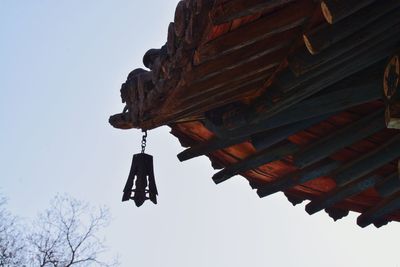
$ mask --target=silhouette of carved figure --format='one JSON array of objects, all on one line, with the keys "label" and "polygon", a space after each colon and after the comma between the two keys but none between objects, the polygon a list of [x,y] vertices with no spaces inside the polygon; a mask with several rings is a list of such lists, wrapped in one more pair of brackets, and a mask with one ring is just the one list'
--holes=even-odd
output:
[{"label": "silhouette of carved figure", "polygon": [[[141,206],[145,200],[149,199],[155,204],[157,204],[157,198],[158,193],[155,181],[154,173],[153,168],[153,157],[150,155],[144,153],[134,154],[130,171],[125,187],[124,186],[122,201],[127,201],[130,199],[134,200],[137,207]],[[135,183],[135,189],[132,188]]]}]

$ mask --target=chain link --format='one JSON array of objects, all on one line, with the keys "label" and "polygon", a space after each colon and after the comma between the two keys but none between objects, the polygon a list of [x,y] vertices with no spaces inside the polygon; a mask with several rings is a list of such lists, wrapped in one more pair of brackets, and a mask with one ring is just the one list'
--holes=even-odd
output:
[{"label": "chain link", "polygon": [[144,153],[145,151],[146,146],[147,130],[143,131],[144,133],[142,137],[141,146],[141,153]]}]

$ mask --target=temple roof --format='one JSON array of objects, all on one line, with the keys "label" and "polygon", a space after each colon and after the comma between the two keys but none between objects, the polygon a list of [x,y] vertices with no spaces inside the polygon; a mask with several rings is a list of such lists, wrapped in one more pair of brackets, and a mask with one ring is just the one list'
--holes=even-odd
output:
[{"label": "temple roof", "polygon": [[167,125],[186,149],[177,156],[181,161],[204,155],[208,156],[217,172],[212,179],[218,184],[238,174],[248,179],[250,185],[261,198],[282,190],[294,205],[310,199],[305,209],[310,215],[323,209],[336,221],[352,211],[361,213],[356,222],[363,227],[372,224],[379,227],[391,221],[400,221],[400,180],[398,176],[398,163],[400,155],[399,112],[400,108],[397,92],[399,85],[399,61],[397,52],[400,47],[400,1],[344,0],[315,1],[311,0],[187,0],[178,2],[173,23],[169,24],[167,42],[162,48],[149,50],[143,57],[144,69],[134,69],[121,88],[121,97],[125,107],[123,112],[110,117],[110,124],[119,129],[141,128],[145,130]]}]

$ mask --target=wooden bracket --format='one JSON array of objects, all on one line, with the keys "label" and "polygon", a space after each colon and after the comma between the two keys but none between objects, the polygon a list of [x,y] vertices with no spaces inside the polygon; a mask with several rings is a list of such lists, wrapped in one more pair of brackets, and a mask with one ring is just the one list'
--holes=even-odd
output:
[{"label": "wooden bracket", "polygon": [[400,69],[399,52],[398,54],[393,55],[390,60],[385,69],[383,83],[383,87],[386,105],[385,115],[385,119],[387,128],[400,129],[400,96],[399,89]]}]

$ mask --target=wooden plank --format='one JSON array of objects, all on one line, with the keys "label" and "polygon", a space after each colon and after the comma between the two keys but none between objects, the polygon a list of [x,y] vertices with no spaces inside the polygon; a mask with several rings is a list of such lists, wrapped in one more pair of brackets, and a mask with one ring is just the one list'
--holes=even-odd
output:
[{"label": "wooden plank", "polygon": [[[354,47],[332,60],[325,63],[302,75],[297,77],[294,75],[282,78],[278,74],[274,83],[284,92],[295,90],[310,81],[316,79],[322,75],[329,75],[329,73],[333,73],[335,69],[339,69],[345,67],[356,72],[368,68],[363,65],[356,65],[355,62],[364,61],[368,63],[369,58],[376,58],[376,54],[380,54],[381,59],[385,58],[396,49],[393,47],[398,47],[400,38],[399,35],[399,31],[391,31],[390,33],[379,35],[379,38],[375,38],[364,44]],[[380,78],[381,76],[382,70],[380,68],[379,72]]]},{"label": "wooden plank", "polygon": [[386,216],[393,212],[397,211],[400,207],[400,192],[393,193],[390,197],[383,200],[376,205],[360,215],[357,219],[357,224],[362,227],[365,227],[373,223],[378,222],[385,218],[385,216]]},{"label": "wooden plank", "polygon": [[396,135],[387,142],[374,150],[344,165],[337,170],[334,171],[331,175],[339,186],[342,186],[358,178],[363,176],[400,156],[400,135]]},{"label": "wooden plank", "polygon": [[274,13],[244,25],[213,40],[199,47],[196,52],[200,58],[208,58],[242,47],[271,35],[286,31],[288,30],[302,25],[306,18],[312,12],[314,5],[310,2],[312,1],[302,0],[289,5],[285,8]]},{"label": "wooden plank", "polygon": [[386,0],[384,5],[379,1],[362,9],[355,14],[344,19],[333,25],[323,25],[303,35],[304,42],[311,54],[317,54],[331,45],[355,33],[380,17],[386,14],[399,6],[400,6],[400,2],[397,0]]},{"label": "wooden plank", "polygon": [[220,95],[219,93],[217,99],[215,96],[206,98],[198,99],[194,102],[193,100],[189,105],[185,106],[181,106],[175,110],[177,112],[172,112],[169,116],[171,119],[170,123],[176,122],[178,120],[184,119],[191,116],[196,116],[203,115],[206,111],[211,110],[218,107],[235,102],[254,94],[254,92],[258,90],[262,87],[264,83],[263,79],[257,80],[239,87],[235,87],[233,92],[226,95]]},{"label": "wooden plank", "polygon": [[286,156],[298,150],[298,145],[291,143],[285,143],[283,144],[278,144],[270,149],[252,155],[242,160],[237,162],[216,173],[212,178],[216,184],[223,182],[235,175],[271,162],[281,159]]},{"label": "wooden plank", "polygon": [[[197,102],[202,96],[212,92],[224,93],[226,91],[233,91],[227,88],[238,87],[246,82],[262,79],[266,80],[272,74],[274,69],[278,64],[278,60],[276,57],[266,56],[247,63],[242,66],[230,69],[209,78],[196,83],[182,90],[182,94],[184,94],[181,98],[183,103],[188,102]],[[203,75],[198,77],[204,77]]]},{"label": "wooden plank", "polygon": [[246,136],[241,138],[235,139],[220,138],[216,137],[207,141],[187,149],[183,151],[177,155],[179,160],[183,161],[199,156],[208,154],[216,150],[222,149],[230,146],[244,142],[250,139],[254,147],[258,150],[262,150],[272,146],[297,132],[309,127],[328,118],[331,114],[327,115],[321,116],[307,120],[284,126],[279,128],[266,131],[250,137]]},{"label": "wooden plank", "polygon": [[400,53],[398,52],[390,58],[388,63],[385,68],[383,80],[383,89],[385,98],[389,101],[391,98],[400,95],[398,92],[400,85]]},{"label": "wooden plank", "polygon": [[259,151],[268,148],[273,145],[279,142],[296,133],[312,126],[328,118],[335,113],[329,113],[331,114],[326,114],[297,122],[279,127],[280,128],[271,129],[264,132],[259,133],[255,134],[250,137],[252,145]]},{"label": "wooden plank", "polygon": [[[342,128],[323,138],[309,145],[294,155],[294,163],[298,168],[303,168],[312,164],[326,157],[343,148],[369,136],[385,128],[384,117],[384,111],[381,109],[370,114],[347,126]],[[358,94],[362,94],[360,90]]]},{"label": "wooden plank", "polygon": [[216,137],[205,142],[199,144],[195,146],[189,148],[179,153],[177,156],[180,161],[185,161],[195,157],[208,154],[216,150],[231,146],[246,141],[246,138],[240,139],[221,139]]},{"label": "wooden plank", "polygon": [[233,0],[216,7],[210,12],[210,17],[214,25],[218,25],[220,24],[229,22],[235,19],[254,14],[262,12],[267,9],[267,10],[275,8],[288,3],[293,2],[293,0],[268,0],[270,1],[262,0]]},{"label": "wooden plank", "polygon": [[244,123],[241,122],[235,125],[231,130],[230,134],[233,136],[240,134],[244,127],[253,127],[271,117],[287,109],[313,94],[314,94],[331,85],[352,75],[360,70],[360,68],[366,68],[376,63],[384,58],[394,50],[395,45],[388,47],[390,48],[385,47],[378,50],[374,50],[366,56],[353,59],[349,62],[326,72],[308,81],[302,86],[296,90],[289,91],[281,96],[280,99],[272,104],[264,102],[263,101],[262,97],[250,106],[247,110],[239,111],[237,112],[245,114],[249,119]]},{"label": "wooden plank", "polygon": [[260,198],[267,196],[280,191],[284,191],[292,187],[306,182],[317,178],[326,175],[340,166],[342,163],[330,160],[327,160],[322,163],[317,165],[310,166],[301,170],[291,173],[282,177],[279,177],[274,181],[260,185],[259,185],[257,189],[257,193]]},{"label": "wooden plank", "polygon": [[380,18],[375,22],[368,26],[360,30],[348,37],[325,49],[316,55],[310,54],[306,47],[303,47],[294,53],[288,56],[289,68],[298,76],[302,75],[309,71],[314,70],[335,59],[344,56],[342,55],[355,47],[361,46],[361,45],[370,47],[379,40],[385,39],[384,36],[392,35],[392,32],[400,32],[400,18],[399,14],[400,10],[397,9]]},{"label": "wooden plank", "polygon": [[382,177],[378,175],[368,175],[368,176],[360,178],[356,180],[341,187],[337,187],[333,190],[327,193],[322,195],[322,196],[312,200],[311,202],[307,204],[305,208],[307,212],[311,215],[326,208],[332,207],[335,204],[346,199],[347,198],[360,193],[374,186],[378,181],[382,179]]},{"label": "wooden plank", "polygon": [[196,64],[186,78],[186,82],[190,84],[200,78],[204,78],[203,76],[221,72],[227,69],[233,68],[266,55],[274,58],[274,54],[281,54],[280,60],[285,56],[286,56],[288,48],[294,35],[299,34],[301,29],[297,27],[272,36],[268,36],[247,46],[218,55],[210,60]]},{"label": "wooden plank", "polygon": [[374,187],[381,197],[387,197],[399,191],[400,191],[400,183],[399,174],[396,172],[386,177],[380,182]]},{"label": "wooden plank", "polygon": [[351,15],[362,8],[374,2],[376,0],[323,0],[321,3],[321,9],[324,16],[327,22],[331,24],[335,23]]},{"label": "wooden plank", "polygon": [[219,131],[226,137],[237,137],[245,135],[249,135],[249,132],[254,133],[278,127],[306,119],[343,110],[353,106],[379,99],[381,98],[380,81],[365,81],[362,83],[353,85],[345,83],[336,86],[334,85],[326,90],[331,92],[317,96],[296,104],[282,112],[270,117],[264,115],[272,111],[267,109],[265,112],[258,110],[257,107],[253,110],[247,112],[247,114],[251,113],[252,115],[247,115],[247,120],[237,118],[237,116],[227,117],[224,122]]},{"label": "wooden plank", "polygon": [[400,84],[400,53],[397,53],[390,58],[389,62],[386,66],[383,79],[383,88],[385,99],[386,108],[385,115],[386,127],[394,129],[400,129],[400,96],[399,92]]}]

